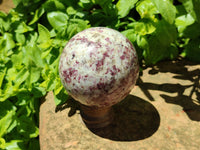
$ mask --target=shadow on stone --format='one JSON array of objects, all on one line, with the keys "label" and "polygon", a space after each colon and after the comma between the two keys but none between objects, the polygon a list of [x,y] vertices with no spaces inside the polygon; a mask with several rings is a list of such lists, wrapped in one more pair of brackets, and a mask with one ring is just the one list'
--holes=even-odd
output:
[{"label": "shadow on stone", "polygon": [[104,128],[96,129],[88,129],[91,131],[95,134],[101,137],[116,141],[134,141],[141,140],[147,138],[151,136],[158,130],[160,123],[160,117],[158,112],[154,106],[148,102],[138,97],[132,95],[128,95],[124,100],[117,104],[113,106],[114,115],[114,119],[112,123],[108,126]]},{"label": "shadow on stone", "polygon": [[183,111],[187,114],[190,119],[194,121],[200,121],[200,105],[195,104],[194,100],[189,97],[190,96],[181,95],[175,96],[177,97],[172,97],[167,95],[161,94],[160,96],[168,103],[176,104],[181,106],[183,107]]},{"label": "shadow on stone", "polygon": [[[169,72],[173,74],[174,74],[173,78],[181,80],[188,80],[192,83],[188,85],[184,85],[177,83],[168,83],[160,84],[145,82],[144,83],[140,77],[138,80],[138,85],[143,92],[148,98],[149,100],[154,101],[154,100],[149,90],[154,90],[159,91],[166,92],[170,94],[173,93],[177,93],[177,96],[173,96],[165,94],[160,94],[160,95],[165,101],[165,102],[178,105],[182,107],[184,112],[186,113],[191,120],[196,121],[200,121],[200,69],[197,67],[191,70],[192,67],[198,65],[197,63],[191,62],[183,59],[179,59],[175,61],[167,61],[158,63],[157,65],[152,67],[152,68],[149,72],[149,74],[153,75],[159,73],[165,73]],[[185,92],[187,89],[191,89],[189,93],[186,96]]]},{"label": "shadow on stone", "polygon": [[76,101],[70,96],[67,100],[68,101],[63,104],[56,106],[55,110],[56,114],[57,112],[62,111],[68,108],[70,108],[70,109],[68,113],[68,117],[70,117],[76,114],[77,111],[80,110],[80,104]]},{"label": "shadow on stone", "polygon": [[[167,103],[175,104],[181,106],[190,119],[194,121],[200,121],[200,102],[198,96],[199,92],[196,91],[197,100],[191,98],[190,94],[189,96],[183,94],[186,89],[191,87],[195,85],[186,85],[184,86],[180,84],[167,84],[169,83],[163,84],[159,84],[143,82],[140,86],[140,87],[147,90],[143,90],[143,91],[154,90],[166,92],[171,93],[177,93],[177,96],[172,96],[164,94],[160,94],[160,95],[165,101]],[[147,94],[149,95],[148,98],[151,98],[150,93],[146,92],[146,96]],[[193,91],[189,92],[192,93],[192,92]],[[148,99],[151,100],[153,99]]]}]

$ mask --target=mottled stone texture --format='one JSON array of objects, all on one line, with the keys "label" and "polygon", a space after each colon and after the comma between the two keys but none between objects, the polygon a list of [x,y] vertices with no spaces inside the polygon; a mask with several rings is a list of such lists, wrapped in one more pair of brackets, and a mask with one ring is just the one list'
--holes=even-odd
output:
[{"label": "mottled stone texture", "polygon": [[59,68],[60,77],[63,84],[67,91],[71,94],[73,98],[85,105],[90,106],[104,107],[113,105],[122,100],[131,90],[135,84],[138,74],[139,69],[136,51],[130,41],[124,36],[119,32],[115,30],[103,27],[96,27],[87,29],[77,34],[68,42],[63,51],[60,59]]}]

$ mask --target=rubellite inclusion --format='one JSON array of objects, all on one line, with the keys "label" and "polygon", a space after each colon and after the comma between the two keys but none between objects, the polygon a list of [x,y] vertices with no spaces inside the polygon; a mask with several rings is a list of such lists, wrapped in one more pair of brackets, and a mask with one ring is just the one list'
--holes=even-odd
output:
[{"label": "rubellite inclusion", "polygon": [[139,69],[138,60],[135,48],[129,40],[119,32],[115,30],[109,28],[103,27],[93,27],[85,30],[79,33],[72,37],[66,45],[61,55],[59,65],[59,74],[63,85],[67,91],[74,99],[78,101],[82,104],[87,106],[96,107],[109,107],[117,103],[126,97],[129,93],[135,84],[138,76]]}]

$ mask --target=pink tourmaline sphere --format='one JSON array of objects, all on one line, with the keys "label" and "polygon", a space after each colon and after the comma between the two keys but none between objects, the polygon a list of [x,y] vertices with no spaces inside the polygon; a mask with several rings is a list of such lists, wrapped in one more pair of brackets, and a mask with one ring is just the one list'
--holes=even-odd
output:
[{"label": "pink tourmaline sphere", "polygon": [[75,35],[67,44],[62,52],[59,64],[59,72],[62,84],[70,95],[76,100],[83,104],[88,106],[101,107],[108,107],[113,105],[117,103],[126,97],[134,86],[136,82],[138,76],[139,68],[137,55],[134,47],[130,41],[118,31],[109,28],[101,27],[96,27],[87,29]]}]

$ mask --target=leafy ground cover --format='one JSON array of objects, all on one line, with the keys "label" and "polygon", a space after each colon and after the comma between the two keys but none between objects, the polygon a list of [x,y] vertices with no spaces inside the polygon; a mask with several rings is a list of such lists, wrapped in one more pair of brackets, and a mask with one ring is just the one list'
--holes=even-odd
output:
[{"label": "leafy ground cover", "polygon": [[89,27],[104,26],[115,29],[119,31],[130,39],[136,48],[139,58],[141,67],[155,64],[159,61],[166,59],[174,59],[180,55],[194,61],[200,62],[200,1],[198,0],[107,0],[18,0],[13,0],[16,7],[7,14],[0,12],[0,149],[7,149],[11,150],[24,149],[39,149],[39,131],[38,127],[39,121],[38,117],[40,100],[49,91],[53,91],[56,105],[63,103],[69,97],[61,84],[58,74],[58,65],[59,57],[67,41],[75,34]]}]

